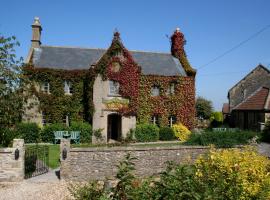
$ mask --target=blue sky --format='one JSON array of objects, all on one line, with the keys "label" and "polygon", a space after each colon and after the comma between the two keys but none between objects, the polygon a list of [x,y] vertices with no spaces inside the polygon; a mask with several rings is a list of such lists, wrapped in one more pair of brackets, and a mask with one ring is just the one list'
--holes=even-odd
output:
[{"label": "blue sky", "polygon": [[6,36],[15,35],[22,45],[17,50],[18,56],[26,57],[30,46],[31,34],[31,25],[35,16],[39,16],[43,27],[42,36],[42,43],[46,45],[92,47],[107,48],[110,44],[115,27],[119,30],[124,44],[129,50],[140,50],[160,52],[170,52],[170,46],[169,40],[165,35],[171,35],[177,26],[184,34],[187,41],[185,48],[189,61],[198,71],[196,79],[196,96],[202,96],[213,101],[215,109],[220,110],[223,103],[227,101],[227,91],[250,71],[261,63],[270,69],[270,27],[259,35],[218,60],[202,68],[207,63],[270,24],[270,0],[206,0],[202,1],[196,0],[163,0],[138,0],[134,1],[122,0],[77,1],[65,0],[22,0],[1,0],[0,33]]}]

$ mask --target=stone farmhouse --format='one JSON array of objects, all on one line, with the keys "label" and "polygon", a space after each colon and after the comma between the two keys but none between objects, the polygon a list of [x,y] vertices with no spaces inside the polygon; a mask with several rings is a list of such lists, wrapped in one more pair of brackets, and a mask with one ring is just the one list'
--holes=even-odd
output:
[{"label": "stone farmhouse", "polygon": [[224,104],[223,109],[223,113],[226,113],[230,115],[230,121],[232,125],[238,127],[242,129],[261,129],[261,124],[263,124],[270,119],[270,95],[269,91],[270,85],[270,72],[267,68],[260,64],[255,68],[241,80],[229,90],[228,94],[229,104]]},{"label": "stone farmhouse", "polygon": [[91,123],[94,130],[101,130],[104,141],[117,140],[125,137],[131,129],[135,128],[136,123],[151,123],[161,126],[171,126],[179,121],[192,130],[194,124],[195,110],[195,81],[196,71],[190,66],[184,49],[185,41],[184,36],[179,29],[175,30],[171,37],[171,53],[165,53],[138,51],[131,51],[125,48],[122,42],[118,31],[114,32],[112,42],[108,49],[51,46],[41,45],[41,33],[42,29],[39,18],[35,18],[32,28],[32,42],[24,69],[25,74],[29,77],[32,83],[29,87],[32,95],[28,100],[24,117],[24,121],[35,122],[43,126],[50,123],[64,123],[68,124],[74,121],[82,120]]}]

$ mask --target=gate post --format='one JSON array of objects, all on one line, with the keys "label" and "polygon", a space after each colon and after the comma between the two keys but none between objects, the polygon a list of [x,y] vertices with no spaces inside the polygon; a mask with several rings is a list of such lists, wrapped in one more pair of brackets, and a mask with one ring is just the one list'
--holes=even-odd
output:
[{"label": "gate post", "polygon": [[15,165],[17,169],[17,178],[15,178],[19,181],[22,181],[24,179],[25,173],[25,156],[25,152],[24,139],[13,139],[13,145],[14,153],[13,151],[14,157],[15,160],[15,152],[18,148],[19,152],[19,155],[18,160],[15,161]]},{"label": "gate post", "polygon": [[[69,157],[70,147],[70,139],[68,139],[62,138],[60,144],[60,161],[62,162]],[[66,158],[63,158],[64,155],[62,154],[65,154],[64,152],[66,152],[66,156]]]}]

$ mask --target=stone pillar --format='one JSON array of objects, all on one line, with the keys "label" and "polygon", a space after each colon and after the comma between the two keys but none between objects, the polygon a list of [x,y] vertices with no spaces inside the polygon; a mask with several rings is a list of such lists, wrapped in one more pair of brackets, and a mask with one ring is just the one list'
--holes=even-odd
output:
[{"label": "stone pillar", "polygon": [[[15,173],[14,181],[22,181],[24,179],[25,171],[25,152],[24,139],[14,139],[13,142],[13,150],[12,155],[14,160],[13,169]],[[19,151],[19,156],[18,160],[15,160],[15,152],[17,148]]]},{"label": "stone pillar", "polygon": [[64,161],[63,156],[64,148],[66,151],[67,155],[66,160],[69,156],[70,150],[70,139],[68,139],[62,138],[60,144],[60,160],[61,162]]}]

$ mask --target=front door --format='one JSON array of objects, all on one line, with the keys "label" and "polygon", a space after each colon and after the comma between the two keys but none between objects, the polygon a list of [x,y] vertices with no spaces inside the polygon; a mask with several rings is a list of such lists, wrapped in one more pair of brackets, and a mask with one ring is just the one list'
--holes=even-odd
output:
[{"label": "front door", "polygon": [[121,136],[121,115],[115,114],[111,114],[109,115],[108,116],[108,142],[110,139],[115,140],[120,140]]}]

